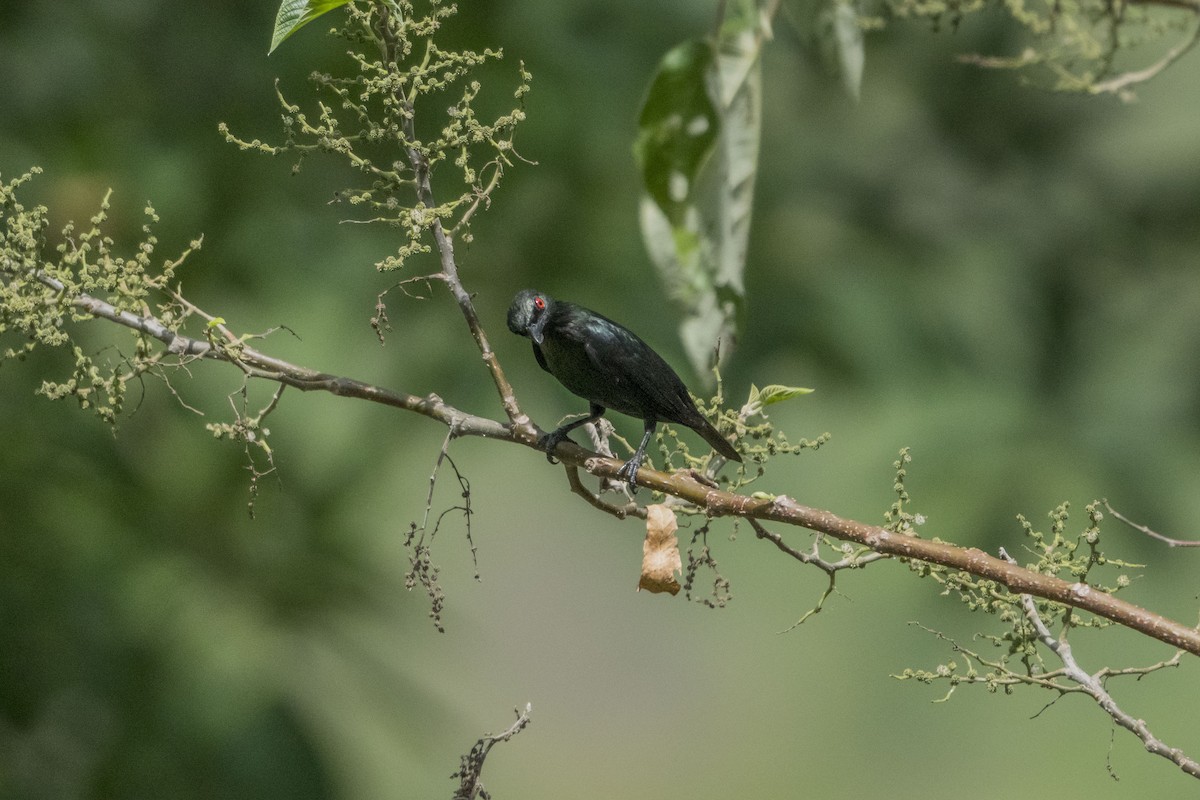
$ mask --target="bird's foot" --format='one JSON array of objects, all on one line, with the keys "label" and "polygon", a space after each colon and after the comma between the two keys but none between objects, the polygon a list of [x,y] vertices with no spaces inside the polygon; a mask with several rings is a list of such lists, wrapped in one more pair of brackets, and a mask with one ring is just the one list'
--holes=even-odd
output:
[{"label": "bird's foot", "polygon": [[555,464],[559,463],[553,454],[557,447],[561,442],[569,440],[568,433],[560,430],[556,430],[542,436],[538,441],[538,446],[546,452],[547,459],[550,463]]},{"label": "bird's foot", "polygon": [[617,473],[618,478],[624,480],[627,484],[631,493],[637,494],[636,475],[642,464],[645,455],[636,452],[627,462],[620,467]]}]

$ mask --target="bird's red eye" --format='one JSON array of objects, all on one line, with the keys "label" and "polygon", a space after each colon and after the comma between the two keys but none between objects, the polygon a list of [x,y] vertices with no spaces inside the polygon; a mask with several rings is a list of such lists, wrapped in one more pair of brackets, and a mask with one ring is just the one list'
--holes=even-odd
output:
[{"label": "bird's red eye", "polygon": [[543,298],[539,296],[536,296],[533,301],[536,309],[540,311],[545,309],[545,302]]}]

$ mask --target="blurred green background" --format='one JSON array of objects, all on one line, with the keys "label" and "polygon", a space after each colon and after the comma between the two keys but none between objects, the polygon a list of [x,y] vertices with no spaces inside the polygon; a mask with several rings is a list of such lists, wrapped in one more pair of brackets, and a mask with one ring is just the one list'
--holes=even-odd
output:
[{"label": "blurred green background", "polygon": [[[473,487],[479,583],[459,519],[448,517],[434,545],[447,600],[444,635],[429,625],[425,596],[403,590],[405,529],[420,513],[443,429],[418,417],[328,396],[289,392],[270,423],[280,478],[265,481],[254,521],[246,513],[248,477],[238,447],[211,439],[202,423],[224,419],[238,376],[205,364],[176,386],[202,419],[150,381],[115,435],[79,409],[33,396],[43,377],[65,375],[68,354],[50,352],[0,367],[0,798],[394,798],[450,796],[459,756],[483,733],[508,726],[515,706],[533,702],[533,726],[491,754],[483,779],[498,798],[725,797],[1171,797],[1196,787],[1081,697],[1067,697],[1031,720],[1052,697],[1027,691],[1006,699],[965,687],[941,705],[942,688],[895,682],[889,675],[950,660],[945,644],[907,624],[913,620],[958,636],[996,630],[893,563],[844,576],[823,614],[780,636],[817,599],[825,580],[724,522],[710,539],[735,598],[726,610],[636,592],[642,529],[594,512],[569,493],[563,473],[534,452],[471,439],[450,450]],[[1017,512],[1040,522],[1060,500],[1082,505],[1098,496],[1162,531],[1194,537],[1200,513],[1200,103],[1200,56],[1194,55],[1143,89],[1136,104],[1047,94],[952,61],[962,51],[1011,52],[1020,45],[1001,21],[968,19],[954,34],[902,23],[869,38],[861,104],[819,75],[782,22],[766,55],[763,157],[748,266],[749,323],[726,380],[735,400],[755,381],[816,387],[772,416],[794,438],[832,432],[827,448],[774,464],[760,487],[872,522],[891,504],[892,463],[900,446],[913,446],[909,485],[927,534],[994,551],[1021,547]],[[107,187],[114,190],[111,233],[132,246],[148,199],[161,215],[159,257],[171,257],[202,232],[206,243],[180,274],[188,297],[243,331],[291,326],[264,346],[284,359],[502,415],[450,299],[392,300],[393,333],[381,348],[366,322],[387,279],[370,266],[394,248],[387,231],[338,224],[346,210],[326,204],[346,178],[317,159],[293,177],[288,162],[237,152],[215,132],[224,120],[242,137],[279,138],[273,77],[298,101],[310,69],[340,69],[344,58],[319,21],[266,58],[275,3],[8,0],[0,11],[0,176],[45,167],[25,199],[49,203],[57,220],[90,217]],[[517,148],[538,165],[513,169],[459,254],[464,275],[524,406],[544,426],[583,407],[536,367],[526,344],[503,329],[512,292],[532,285],[627,321],[682,369],[686,363],[639,239],[633,141],[640,97],[662,52],[712,23],[712,3],[508,1],[462,5],[452,36],[470,46],[504,46],[506,60],[484,74],[486,104],[507,108],[518,58],[535,76]],[[1145,565],[1126,597],[1187,622],[1196,618],[1198,552],[1166,549],[1113,524],[1105,530],[1110,552]],[[1200,756],[1194,658],[1177,670],[1109,688],[1166,742]],[[1087,669],[1160,661],[1171,651],[1130,634],[1078,634],[1076,652]],[[102,348],[115,334],[94,324],[83,335]],[[458,500],[444,480],[434,510]]]}]

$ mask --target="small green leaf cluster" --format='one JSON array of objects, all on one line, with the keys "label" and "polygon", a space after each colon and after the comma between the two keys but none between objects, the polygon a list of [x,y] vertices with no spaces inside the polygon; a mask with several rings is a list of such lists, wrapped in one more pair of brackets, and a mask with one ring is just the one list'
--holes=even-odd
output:
[{"label": "small green leaf cluster", "polygon": [[924,524],[925,520],[924,515],[910,512],[907,508],[911,499],[906,488],[907,466],[912,460],[909,447],[901,448],[898,460],[893,463],[896,474],[893,490],[897,497],[890,508],[884,515],[886,528],[897,533],[914,536],[918,535],[916,531],[917,526]]},{"label": "small green leaf cluster", "polygon": [[[524,120],[523,99],[529,90],[531,75],[520,65],[515,108],[485,123],[474,108],[482,85],[468,77],[485,62],[501,59],[502,51],[445,50],[434,40],[445,20],[456,12],[456,6],[429,0],[426,11],[419,15],[411,1],[370,2],[345,4],[345,25],[332,32],[350,44],[354,71],[346,78],[314,71],[310,79],[318,91],[334,98],[332,103],[318,102],[315,115],[288,101],[277,87],[284,131],[283,144],[273,145],[237,138],[223,122],[220,129],[228,141],[243,149],[274,155],[288,153],[297,155],[296,170],[307,156],[318,152],[342,158],[367,181],[338,192],[337,199],[365,212],[356,222],[385,224],[403,231],[405,242],[375,265],[381,271],[397,270],[413,255],[431,252],[430,234],[438,225],[451,237],[460,232],[469,241],[468,221],[479,208],[485,208],[515,154],[513,139],[516,126]],[[443,185],[451,199],[435,204],[433,176],[444,166],[452,167],[458,178]],[[422,120],[442,117],[441,129],[423,135],[415,122],[419,115]],[[458,87],[458,95],[447,104],[446,95]],[[418,106],[426,104],[430,113],[417,113]]]},{"label": "small green leaf cluster", "polygon": [[[1030,668],[1016,673],[1008,667],[1008,656],[1003,656],[997,659],[990,659],[979,653],[936,631],[923,628],[949,644],[952,650],[961,657],[962,663],[957,659],[952,659],[929,670],[913,668],[906,668],[899,674],[892,676],[900,680],[913,680],[928,685],[942,683],[947,686],[946,694],[934,702],[946,702],[959,686],[965,684],[983,684],[989,693],[1003,692],[1010,695],[1016,686],[1027,684],[1044,684],[1042,678],[1035,676],[1044,670]],[[1050,688],[1059,688],[1056,684]]]},{"label": "small green leaf cluster", "polygon": [[[940,665],[934,671],[907,669],[897,677],[929,683],[947,681],[951,691],[961,683],[985,683],[991,692],[1002,688],[1006,691],[1019,684],[1046,684],[1047,668],[1043,663],[1040,638],[1023,606],[1022,596],[1013,593],[999,582],[923,562],[910,562],[910,568],[923,577],[930,577],[942,586],[944,595],[957,595],[969,610],[995,614],[1006,629],[1000,634],[976,634],[975,639],[988,642],[1003,653],[997,657],[989,659],[934,631],[965,658],[966,672],[954,661]],[[1064,502],[1049,513],[1050,525],[1048,533],[1041,531],[1023,517],[1018,517],[1028,543],[1026,549],[1034,558],[1025,568],[1041,574],[1087,585],[1089,589],[1112,594],[1129,585],[1129,576],[1121,572],[1107,584],[1095,579],[1094,570],[1104,567],[1120,570],[1142,566],[1106,556],[1100,548],[1101,502],[1086,505],[1087,526],[1075,536],[1067,535],[1070,505]],[[1038,598],[1029,598],[1038,616],[1049,625],[1056,623],[1062,638],[1077,626],[1099,628],[1113,624],[1107,619],[1083,614],[1068,605]],[[976,666],[987,667],[984,673],[977,672]]]},{"label": "small green leaf cluster", "polygon": [[777,429],[764,411],[765,407],[811,393],[812,389],[779,385],[769,385],[763,388],[752,385],[747,401],[741,408],[728,408],[724,406],[723,387],[719,371],[714,367],[717,385],[716,394],[708,401],[692,396],[700,412],[726,437],[733,435],[733,444],[744,460],[733,475],[722,474],[715,469],[725,461],[706,447],[700,455],[694,455],[672,426],[661,425],[656,437],[666,470],[691,469],[708,475],[731,491],[739,491],[765,475],[765,465],[773,457],[779,455],[794,455],[806,450],[817,450],[832,437],[827,431],[813,439],[803,438],[793,444],[784,432]]},{"label": "small green leaf cluster", "polygon": [[[256,413],[249,412],[249,398],[248,383],[244,383],[236,395],[240,395],[241,401],[240,407],[231,400],[236,418],[233,422],[208,423],[205,427],[216,439],[232,441],[242,444],[246,459],[246,470],[250,473],[249,496],[247,506],[250,516],[254,517],[256,501],[259,493],[260,479],[276,472],[274,453],[269,443],[270,429],[265,426],[266,419],[277,407],[285,386],[281,384],[268,404]],[[212,332],[225,323],[219,316],[209,321],[210,341],[215,345],[219,339]],[[246,344],[244,340],[226,349],[235,355]],[[265,462],[263,468],[259,466],[260,462]]]},{"label": "small green leaf cluster", "polygon": [[0,251],[0,273],[3,277],[0,287],[0,334],[16,333],[25,340],[14,346],[9,344],[3,351],[3,359],[22,358],[39,344],[55,347],[67,344],[68,338],[62,329],[64,315],[71,313],[55,301],[53,289],[37,283],[35,275],[42,268],[48,224],[46,206],[27,208],[17,200],[17,189],[42,171],[35,167],[31,171],[8,182],[0,181],[0,219],[3,223],[3,242]]},{"label": "small green leaf cluster", "polygon": [[[719,430],[731,429],[737,433],[736,447],[746,460],[738,466],[736,474],[728,479],[730,491],[739,491],[763,476],[765,464],[773,457],[779,455],[796,455],[805,450],[817,450],[831,439],[831,433],[825,432],[812,439],[802,438],[796,442],[790,441],[785,432],[776,428],[765,412],[765,407],[812,393],[812,389],[772,384],[760,389],[752,384],[746,403],[739,409],[720,409],[717,424]],[[708,414],[719,410],[721,388],[718,375],[718,394],[710,404],[700,404],[701,410]]]},{"label": "small green leaf cluster", "polygon": [[[1086,505],[1087,527],[1074,537],[1066,535],[1066,525],[1069,518],[1069,503],[1063,503],[1049,513],[1050,525],[1048,534],[1040,531],[1023,516],[1017,516],[1027,541],[1026,550],[1036,558],[1025,567],[1044,575],[1087,584],[1090,589],[1112,594],[1128,586],[1131,580],[1127,574],[1118,574],[1108,585],[1093,578],[1093,571],[1099,567],[1110,567],[1118,570],[1142,566],[1106,556],[1099,548],[1101,512],[1099,501]],[[912,561],[910,567],[924,577],[930,577],[943,586],[943,594],[956,594],[970,610],[999,614],[1002,621],[1010,624],[1014,629],[997,640],[1007,642],[1013,651],[1032,648],[1033,633],[1024,618],[1019,598],[997,582],[935,565]],[[1067,627],[1103,627],[1111,624],[1108,620],[1080,614],[1069,606],[1039,598],[1037,605],[1038,613],[1046,619],[1058,619]]]},{"label": "small green leaf cluster", "polygon": [[[117,352],[101,360],[73,337],[66,323],[91,318],[90,301],[106,304],[110,313],[149,317],[151,298],[162,295],[186,256],[201,245],[198,240],[177,260],[164,262],[156,272],[151,266],[157,244],[152,225],[159,220],[152,207],[146,207],[141,239],[130,255],[122,255],[103,228],[108,217],[110,192],[102,199],[99,211],[83,227],[69,221],[62,229],[59,243],[51,245],[48,235],[48,209],[41,205],[27,207],[17,199],[17,190],[41,170],[36,168],[0,186],[0,336],[12,336],[19,340],[0,349],[0,361],[23,358],[38,346],[69,348],[75,364],[69,377],[62,381],[45,380],[38,392],[51,399],[74,398],[82,408],[90,410],[112,425],[122,410],[129,383],[148,373],[158,374],[171,363],[145,332],[133,330],[134,344],[131,352]],[[177,332],[187,316],[172,298],[156,306],[158,320],[166,330]]]}]

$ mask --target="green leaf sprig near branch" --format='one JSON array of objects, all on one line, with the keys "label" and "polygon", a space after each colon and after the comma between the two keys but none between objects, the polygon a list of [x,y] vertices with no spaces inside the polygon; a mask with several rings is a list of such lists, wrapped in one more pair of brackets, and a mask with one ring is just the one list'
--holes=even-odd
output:
[{"label": "green leaf sprig near branch", "polygon": [[[940,632],[920,626],[949,644],[955,658],[930,670],[908,668],[894,678],[948,686],[940,702],[948,701],[959,686],[983,685],[989,692],[1011,693],[1022,687],[1039,688],[1059,697],[1080,693],[1091,698],[1115,723],[1137,736],[1148,751],[1174,763],[1191,776],[1200,778],[1200,763],[1180,749],[1164,744],[1144,721],[1123,710],[1107,686],[1116,679],[1131,678],[1139,680],[1155,672],[1180,666],[1182,649],[1169,658],[1144,666],[1104,667],[1092,673],[1081,668],[1070,642],[1071,632],[1080,627],[1103,627],[1114,622],[1110,618],[1085,617],[1069,604],[1035,598],[1031,593],[998,592],[995,582],[928,564],[919,566],[919,571],[946,587],[943,593],[956,594],[971,611],[983,611],[996,617],[1005,629],[1002,634],[976,634],[976,640],[990,645],[996,656],[967,646]],[[1102,500],[1087,505],[1088,526],[1075,538],[1066,534],[1069,506],[1064,503],[1050,512],[1051,527],[1049,537],[1022,517],[1018,517],[1031,549],[1039,558],[1027,568],[1044,575],[1062,575],[1109,597],[1131,584],[1126,575],[1120,572],[1110,587],[1089,576],[1097,569],[1139,567],[1104,555],[1100,548]],[[1001,547],[1000,558],[1014,567],[1018,562]]]}]

